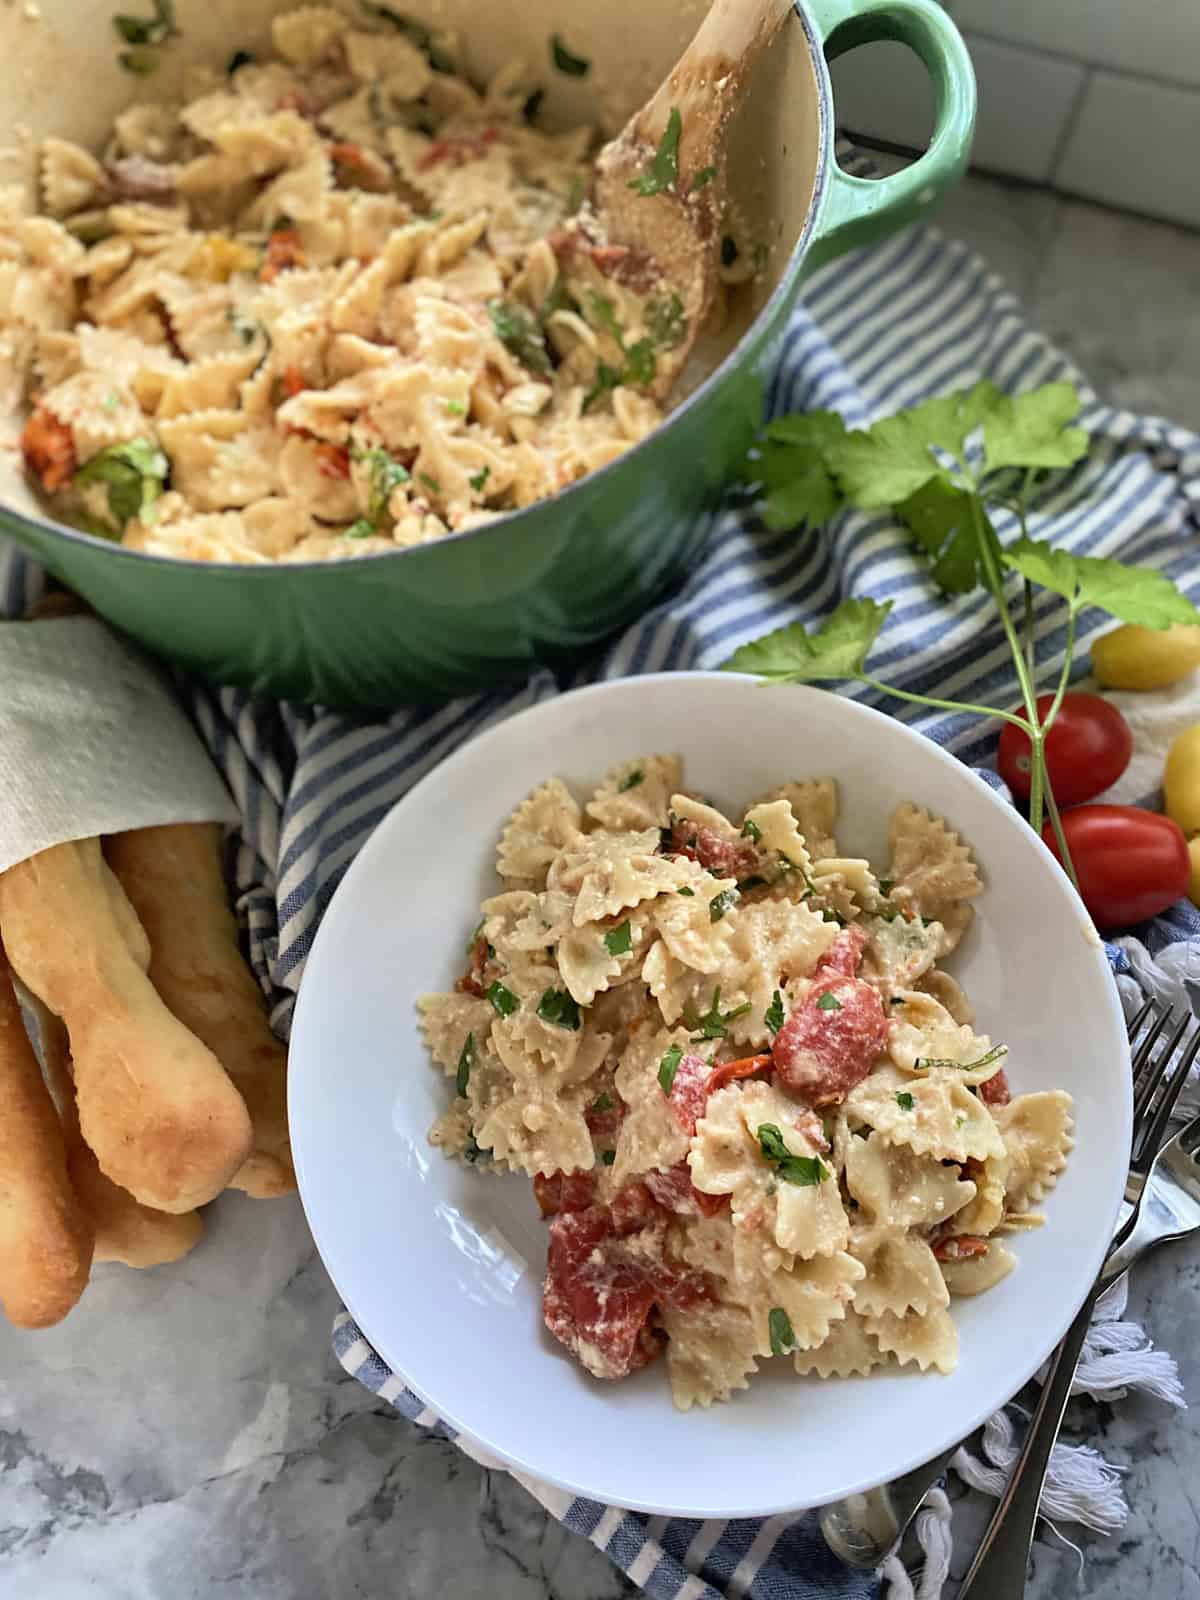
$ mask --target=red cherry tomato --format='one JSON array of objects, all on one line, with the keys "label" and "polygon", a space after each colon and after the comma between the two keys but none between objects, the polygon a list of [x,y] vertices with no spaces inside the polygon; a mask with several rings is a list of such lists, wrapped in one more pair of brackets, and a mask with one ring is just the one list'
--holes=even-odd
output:
[{"label": "red cherry tomato", "polygon": [[[1066,694],[1045,742],[1045,757],[1050,784],[1060,808],[1080,804],[1100,794],[1120,777],[1132,758],[1133,736],[1120,710],[1097,694],[1077,692]],[[1031,743],[1027,735],[1013,724],[1005,724],[999,740],[998,765],[1000,774],[1017,799],[1029,799],[1031,777]],[[1049,693],[1037,699],[1038,720],[1043,719],[1054,697]]]},{"label": "red cherry tomato", "polygon": [[[1112,805],[1084,805],[1063,813],[1062,824],[1085,904],[1100,930],[1125,928],[1161,913],[1187,892],[1190,879],[1190,863],[1186,838],[1178,825],[1166,816],[1132,807]],[[1062,860],[1049,821],[1043,827],[1043,838],[1056,857]]]}]

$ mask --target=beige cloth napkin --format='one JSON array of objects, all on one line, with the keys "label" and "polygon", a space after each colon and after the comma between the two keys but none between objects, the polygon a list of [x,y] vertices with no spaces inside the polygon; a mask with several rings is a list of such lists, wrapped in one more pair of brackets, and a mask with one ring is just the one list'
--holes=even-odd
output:
[{"label": "beige cloth napkin", "polygon": [[191,724],[180,708],[158,668],[96,618],[80,616],[52,620],[0,624],[0,871],[54,844],[153,825],[202,821],[236,822],[238,812]]}]

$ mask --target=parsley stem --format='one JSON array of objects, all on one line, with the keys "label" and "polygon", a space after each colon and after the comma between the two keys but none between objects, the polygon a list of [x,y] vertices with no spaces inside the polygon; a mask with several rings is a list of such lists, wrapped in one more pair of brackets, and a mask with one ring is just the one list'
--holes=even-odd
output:
[{"label": "parsley stem", "polygon": [[1052,786],[1048,784],[1045,791],[1046,806],[1060,854],[1063,867],[1077,893],[1081,892],[1073,862],[1062,825],[1061,818],[1053,792]]},{"label": "parsley stem", "polygon": [[1033,730],[1029,721],[1018,714],[972,703],[941,699],[907,691],[866,674],[858,674],[858,681],[882,693],[915,704],[955,712],[964,712],[1002,720],[1021,728],[1032,740]]}]

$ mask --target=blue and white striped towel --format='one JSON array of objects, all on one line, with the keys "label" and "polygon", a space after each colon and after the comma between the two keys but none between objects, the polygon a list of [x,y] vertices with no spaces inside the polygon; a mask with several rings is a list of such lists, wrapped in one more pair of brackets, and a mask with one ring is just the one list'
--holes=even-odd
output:
[{"label": "blue and white striped towel", "polygon": [[[1016,302],[980,259],[929,227],[824,267],[810,282],[770,395],[771,412],[834,408],[853,426],[985,376],[1013,392],[1064,377],[1079,383],[1094,447],[1086,461],[1041,498],[1039,531],[1076,552],[1120,557],[1167,571],[1200,600],[1200,562],[1190,548],[1200,507],[1200,438],[1180,427],[1101,406],[1069,361],[1026,323]],[[231,840],[229,866],[258,975],[273,998],[275,1025],[284,1036],[315,929],[347,866],[387,810],[433,766],[487,725],[569,688],[544,670],[524,686],[431,709],[401,709],[380,723],[257,701],[238,691],[182,682],[181,689],[241,809],[243,830]],[[739,494],[732,491],[703,558],[683,588],[593,657],[574,682],[669,669],[716,667],[738,645],[788,620],[813,620],[851,594],[895,602],[872,669],[909,690],[1003,705],[1019,699],[1009,652],[987,596],[936,596],[900,529],[885,515],[844,515],[817,536],[768,532]],[[848,1572],[828,1555],[811,1516],[725,1523],[649,1520],[529,1483],[532,1492],[569,1527],[587,1535],[656,1600],[800,1600],[874,1596],[877,1580]],[[990,760],[995,732],[972,717],[925,711],[854,686],[845,691],[907,720],[972,764]],[[348,1369],[414,1421],[441,1426],[388,1370],[345,1315],[334,1329],[334,1348]],[[19,616],[41,587],[41,574],[11,552],[0,577],[5,614]],[[1061,608],[1046,594],[1037,615],[1038,660],[1045,676],[1060,663],[1064,640]],[[1142,933],[1151,951],[1200,934],[1200,917],[1186,906]],[[1079,658],[1104,619],[1085,617]],[[1124,952],[1111,949],[1114,966],[1128,968]]]}]

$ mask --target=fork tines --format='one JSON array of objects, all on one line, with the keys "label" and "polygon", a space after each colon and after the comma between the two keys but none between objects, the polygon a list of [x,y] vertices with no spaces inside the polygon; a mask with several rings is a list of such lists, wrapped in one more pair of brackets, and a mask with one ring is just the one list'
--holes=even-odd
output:
[{"label": "fork tines", "polygon": [[1135,1168],[1152,1161],[1164,1137],[1169,1120],[1200,1050],[1200,1024],[1187,1012],[1176,1018],[1169,1008],[1147,1001],[1127,1024],[1131,1043],[1137,1040],[1132,1060],[1134,1087],[1133,1127],[1134,1135],[1132,1158]]}]

